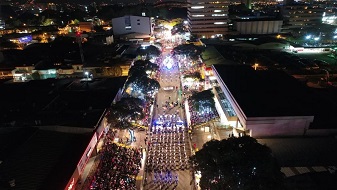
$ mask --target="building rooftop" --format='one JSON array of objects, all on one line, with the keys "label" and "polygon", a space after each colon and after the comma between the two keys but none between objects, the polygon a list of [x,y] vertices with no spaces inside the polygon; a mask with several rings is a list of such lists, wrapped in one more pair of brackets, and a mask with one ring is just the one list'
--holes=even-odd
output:
[{"label": "building rooftop", "polygon": [[252,67],[245,65],[214,65],[214,67],[217,71],[225,84],[247,117],[266,117],[289,116],[314,116],[314,120],[309,129],[332,129],[337,127],[337,121],[334,119],[337,112],[337,89],[335,88],[317,89],[308,87],[296,79],[282,71],[260,70],[255,71]]},{"label": "building rooftop", "polygon": [[325,166],[333,166],[337,165],[337,153],[336,149],[337,145],[337,140],[332,137],[315,137],[311,138],[285,138],[263,139],[258,139],[259,143],[267,145],[272,150],[273,154],[277,159],[280,166],[283,167],[292,167]]},{"label": "building rooftop", "polygon": [[7,189],[9,186],[8,181],[11,179],[15,179],[15,189],[19,190],[34,189],[40,189],[59,190],[64,188],[75,170],[80,159],[92,136],[92,134],[75,134],[65,133],[43,130],[36,128],[26,128],[17,128],[9,130],[8,128],[0,128],[0,158],[3,162],[0,166],[0,189]]},{"label": "building rooftop", "polygon": [[62,126],[90,128],[94,127],[103,113],[105,109],[109,107],[116,95],[119,89],[123,87],[126,77],[117,77],[115,78],[94,79],[93,81],[82,81],[79,79],[59,79],[37,80],[24,83],[19,83],[1,84],[0,88],[2,99],[0,99],[0,103],[3,107],[0,111],[0,126],[25,126],[23,125],[34,126],[38,121],[39,125],[58,125]]},{"label": "building rooftop", "polygon": [[329,190],[335,189],[337,177],[335,173],[337,162],[337,153],[336,149],[337,145],[337,140],[333,137],[315,137],[311,138],[285,138],[263,139],[257,139],[259,143],[267,145],[272,151],[274,157],[276,158],[281,169],[287,177],[285,180],[290,189],[302,189],[311,190],[322,189]]},{"label": "building rooftop", "polygon": [[300,83],[294,78],[281,71],[266,71],[254,70],[251,66],[237,65],[214,65],[214,67],[233,96],[247,117],[256,117],[291,116],[309,116],[313,115],[312,109],[310,107],[306,97],[311,93],[310,90]]}]

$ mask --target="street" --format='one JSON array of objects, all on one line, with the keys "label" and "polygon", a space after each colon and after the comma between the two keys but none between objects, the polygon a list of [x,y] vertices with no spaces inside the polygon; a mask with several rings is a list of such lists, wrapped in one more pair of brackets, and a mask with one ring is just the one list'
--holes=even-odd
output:
[{"label": "street", "polygon": [[184,190],[192,188],[192,175],[190,171],[189,157],[191,154],[190,144],[188,136],[184,113],[182,106],[182,101],[181,94],[179,94],[180,86],[180,75],[177,62],[169,53],[163,52],[162,62],[160,65],[160,87],[157,97],[153,118],[153,122],[148,132],[148,155],[146,165],[146,169],[144,189],[176,189]]}]

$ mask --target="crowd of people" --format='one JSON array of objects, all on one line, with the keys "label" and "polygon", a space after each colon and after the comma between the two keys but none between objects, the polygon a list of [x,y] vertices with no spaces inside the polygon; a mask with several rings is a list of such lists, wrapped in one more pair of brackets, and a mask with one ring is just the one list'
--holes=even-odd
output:
[{"label": "crowd of people", "polygon": [[188,169],[189,165],[189,159],[186,153],[186,146],[185,135],[184,131],[180,131],[177,129],[172,131],[169,133],[159,133],[151,135],[149,144],[148,151],[147,167],[148,171],[152,171],[181,170]]},{"label": "crowd of people", "polygon": [[100,163],[93,177],[91,184],[90,189],[95,190],[108,190],[112,189],[129,190],[136,190],[136,177],[139,172],[141,166],[141,162],[142,154],[141,149],[135,148],[131,148],[123,147],[113,143],[115,131],[108,133],[104,146],[100,153]]},{"label": "crowd of people", "polygon": [[178,186],[179,176],[178,174],[169,170],[165,171],[164,173],[164,171],[154,172],[153,175],[153,182],[155,186],[159,186],[161,190],[162,189],[169,189],[170,186],[173,186],[173,190],[174,189]]},{"label": "crowd of people", "polygon": [[219,116],[216,110],[205,111],[204,113],[201,113],[195,110],[195,109],[192,105],[191,100],[189,100],[189,104],[190,116],[191,126],[194,126],[200,124],[205,123],[214,119],[218,118]]},{"label": "crowd of people", "polygon": [[218,118],[218,115],[217,114],[213,112],[209,112],[201,114],[199,112],[191,111],[191,126],[194,126],[200,124],[205,123],[214,119]]},{"label": "crowd of people", "polygon": [[149,181],[148,182],[153,184],[156,187],[164,189],[168,189],[169,187],[174,189],[178,184],[178,176],[177,172],[188,169],[190,165],[186,147],[188,142],[186,138],[187,132],[184,126],[178,127],[168,127],[168,125],[175,125],[175,120],[172,116],[164,115],[160,120],[164,125],[153,125],[150,131],[148,147],[148,156],[146,165],[146,169],[148,174]]}]

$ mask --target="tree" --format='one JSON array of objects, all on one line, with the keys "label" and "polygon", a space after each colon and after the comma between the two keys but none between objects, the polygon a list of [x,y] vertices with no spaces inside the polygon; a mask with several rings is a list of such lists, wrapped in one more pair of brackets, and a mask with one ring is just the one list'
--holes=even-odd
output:
[{"label": "tree", "polygon": [[40,73],[38,71],[34,71],[36,72],[33,72],[31,76],[33,80],[40,80],[41,78]]},{"label": "tree", "polygon": [[131,95],[133,91],[134,96],[139,97],[139,93],[141,93],[145,95],[146,96],[150,94],[148,93],[152,94],[160,88],[159,82],[154,79],[149,78],[145,72],[145,70],[138,70],[137,72],[133,72],[128,78],[125,85],[127,88],[130,87],[132,88],[131,93]]},{"label": "tree", "polygon": [[191,78],[195,80],[199,80],[198,81],[202,79],[200,72],[195,72],[193,73],[184,75],[183,79],[184,77],[186,79],[187,78]]},{"label": "tree", "polygon": [[181,44],[183,45],[176,46],[173,50],[174,54],[181,54],[179,55],[183,54],[191,57],[200,56],[203,50],[203,48],[199,46],[197,46],[193,44]]},{"label": "tree", "polygon": [[200,171],[201,173],[200,187],[203,189],[222,190],[250,190],[254,189],[259,190],[283,190],[284,188],[283,176],[278,165],[276,160],[272,155],[272,151],[267,146],[259,144],[256,139],[247,136],[237,138],[233,137],[228,139],[224,139],[220,141],[216,140],[212,140],[204,144],[201,150],[191,157],[191,159],[195,171]]},{"label": "tree", "polygon": [[135,61],[133,65],[129,70],[129,74],[132,74],[133,72],[141,70],[154,72],[158,71],[159,67],[157,64],[155,64],[148,60],[139,60]]},{"label": "tree", "polygon": [[144,55],[144,56],[146,55],[148,59],[151,59],[153,57],[158,57],[161,53],[161,52],[156,46],[152,45],[146,47],[145,48],[143,47],[142,46],[137,49],[137,53],[140,55]]},{"label": "tree", "polygon": [[138,98],[129,97],[127,98],[123,98],[119,101],[112,105],[109,109],[106,117],[107,117],[108,122],[110,123],[112,127],[120,129],[126,129],[131,128],[133,127],[132,122],[144,118],[143,108],[145,103],[144,102],[144,101]]},{"label": "tree", "polygon": [[48,18],[46,19],[42,22],[43,27],[44,26],[47,26],[55,24],[54,23],[53,19]]},{"label": "tree", "polygon": [[177,23],[176,26],[175,24],[171,30],[171,33],[172,35],[177,34],[183,34],[188,31],[183,22],[179,22],[181,23]]},{"label": "tree", "polygon": [[[132,88],[132,92],[140,92],[138,93],[134,93],[132,94],[136,95],[140,93],[144,94],[146,97],[149,93],[152,94],[160,88],[159,82],[154,79],[150,78],[152,72],[156,72],[157,71],[159,67],[158,65],[153,63],[148,60],[137,60],[129,70],[129,75],[128,79],[125,84],[126,88],[130,87]],[[147,74],[147,71],[150,71],[150,74]]]},{"label": "tree", "polygon": [[203,91],[192,94],[192,95],[190,98],[194,107],[200,112],[201,112],[204,110],[215,110],[215,106],[214,95],[211,90],[205,90]]}]

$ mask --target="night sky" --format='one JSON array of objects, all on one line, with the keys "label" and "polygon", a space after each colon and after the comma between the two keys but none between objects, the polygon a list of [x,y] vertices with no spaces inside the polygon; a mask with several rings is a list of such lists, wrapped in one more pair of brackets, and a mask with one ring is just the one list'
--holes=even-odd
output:
[{"label": "night sky", "polygon": [[[62,3],[71,2],[69,3],[85,4],[89,4],[93,2],[95,2],[98,4],[102,3],[100,2],[113,3],[137,3],[141,1],[139,0],[33,0],[38,3],[39,2],[47,2]],[[187,1],[185,0],[144,0],[145,2],[154,3],[152,2],[165,1]],[[33,1],[31,0],[11,0],[11,2],[15,2],[24,3],[28,1]],[[4,1],[6,1],[7,0],[3,0]]]}]

